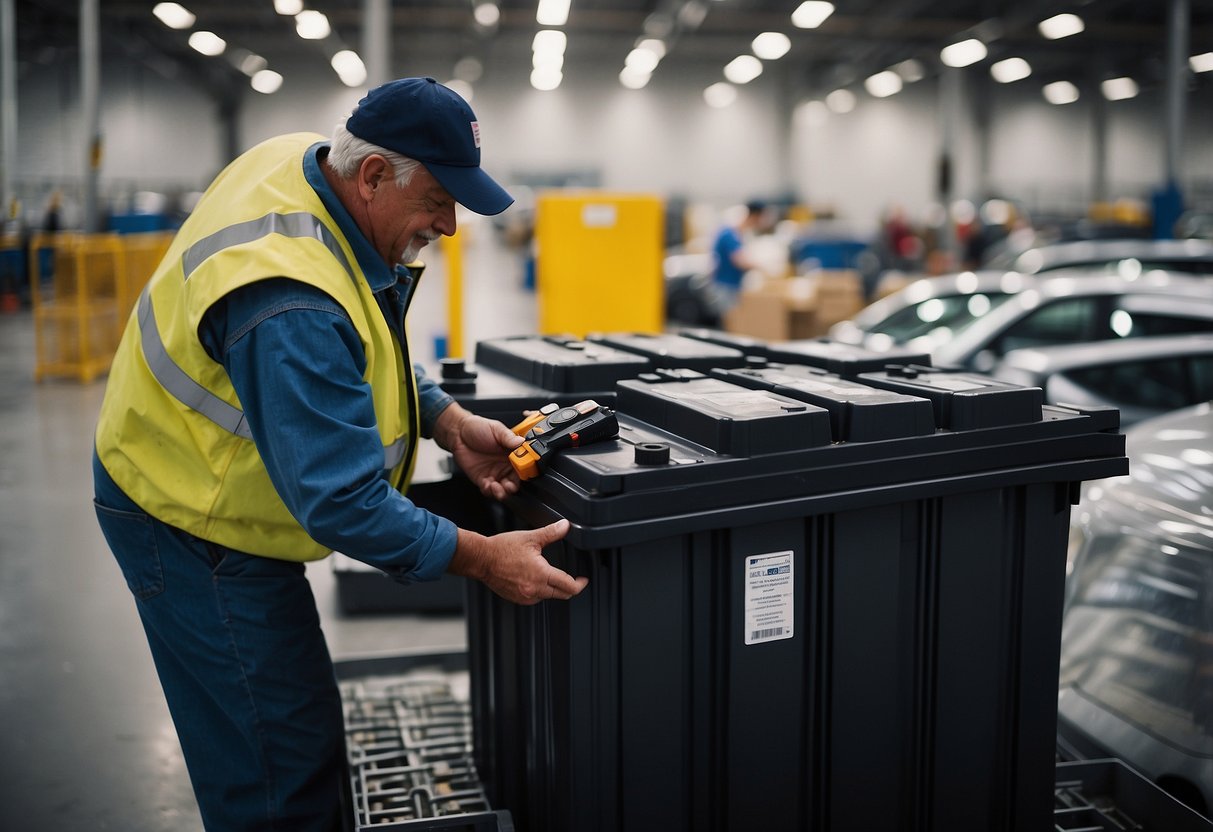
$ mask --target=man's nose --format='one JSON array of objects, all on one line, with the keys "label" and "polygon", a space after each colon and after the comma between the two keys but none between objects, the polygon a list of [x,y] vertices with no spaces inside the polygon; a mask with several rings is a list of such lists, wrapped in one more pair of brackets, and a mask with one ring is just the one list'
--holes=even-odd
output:
[{"label": "man's nose", "polygon": [[434,224],[434,228],[442,234],[446,236],[453,236],[457,229],[456,212],[454,204],[443,208],[439,213],[438,218]]}]

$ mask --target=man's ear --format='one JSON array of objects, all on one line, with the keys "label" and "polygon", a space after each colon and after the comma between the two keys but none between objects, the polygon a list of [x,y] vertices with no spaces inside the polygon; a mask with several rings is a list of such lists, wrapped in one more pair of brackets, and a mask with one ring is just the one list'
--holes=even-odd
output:
[{"label": "man's ear", "polygon": [[358,171],[357,183],[360,196],[365,200],[370,201],[373,197],[376,189],[391,177],[392,172],[389,164],[383,156],[376,154],[372,154],[363,159]]}]

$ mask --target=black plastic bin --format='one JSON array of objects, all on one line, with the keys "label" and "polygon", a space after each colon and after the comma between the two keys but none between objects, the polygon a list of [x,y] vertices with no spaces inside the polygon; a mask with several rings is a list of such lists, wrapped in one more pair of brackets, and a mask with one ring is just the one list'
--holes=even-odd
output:
[{"label": "black plastic bin", "polygon": [[918,369],[913,376],[866,373],[859,382],[870,388],[869,441],[836,433],[861,392],[836,377],[837,394],[817,389],[809,402],[790,385],[746,389],[719,375],[661,371],[617,385],[620,438],[565,453],[510,502],[526,525],[569,517],[570,535],[547,553],[554,562],[591,581],[574,601],[521,607],[501,602],[477,584],[470,587],[468,618],[475,755],[488,796],[528,832],[959,830],[1040,832],[1051,827],[1059,640],[1069,511],[1080,481],[1123,474],[1128,466],[1116,411],[1042,406],[1040,389],[997,386],[982,377]]}]

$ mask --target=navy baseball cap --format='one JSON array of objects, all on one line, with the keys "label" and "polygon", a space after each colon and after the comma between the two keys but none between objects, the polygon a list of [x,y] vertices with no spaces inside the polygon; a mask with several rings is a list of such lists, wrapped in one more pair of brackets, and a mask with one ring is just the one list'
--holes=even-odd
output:
[{"label": "navy baseball cap", "polygon": [[514,199],[480,167],[480,133],[477,119],[467,102],[455,92],[429,77],[397,79],[370,90],[346,121],[345,127],[354,136],[420,162],[457,202],[482,216],[499,214],[511,205]]}]

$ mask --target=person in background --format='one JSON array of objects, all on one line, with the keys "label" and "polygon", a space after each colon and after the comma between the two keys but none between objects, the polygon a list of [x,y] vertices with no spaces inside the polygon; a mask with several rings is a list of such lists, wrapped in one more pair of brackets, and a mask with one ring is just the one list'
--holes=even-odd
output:
[{"label": "person in background", "polygon": [[737,224],[726,224],[717,233],[712,247],[714,266],[713,281],[721,296],[721,312],[725,311],[734,304],[740,291],[742,280],[746,272],[757,267],[745,250],[746,237],[761,228],[766,221],[767,205],[760,201],[750,201],[745,206],[745,213]]},{"label": "person in background", "polygon": [[304,565],[339,549],[405,583],[434,580],[446,571],[481,581],[505,599],[522,604],[575,597],[588,582],[552,567],[541,551],[566,535],[567,522],[484,537],[413,505],[404,495],[419,439],[434,438],[484,494],[500,500],[520,486],[506,455],[522,441],[504,425],[469,413],[411,365],[403,321],[421,269],[410,266],[426,244],[456,231],[456,202],[482,215],[499,214],[514,200],[480,168],[480,124],[463,98],[429,78],[404,78],[371,90],[328,141],[316,134],[280,135],[247,151],[218,175],[185,222],[133,311],[111,369],[95,435],[95,507],[99,522],[137,604],[207,830],[336,830],[351,826],[341,700]]}]

